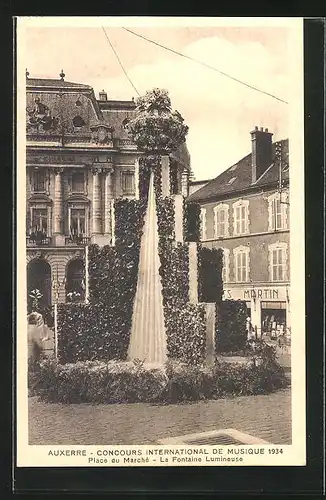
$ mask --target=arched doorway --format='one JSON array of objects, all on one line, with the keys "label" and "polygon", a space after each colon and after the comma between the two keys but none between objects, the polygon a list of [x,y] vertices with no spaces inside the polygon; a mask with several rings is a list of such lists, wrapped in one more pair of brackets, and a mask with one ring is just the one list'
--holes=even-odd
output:
[{"label": "arched doorway", "polygon": [[51,305],[51,267],[49,263],[43,259],[34,259],[28,264],[27,269],[27,281],[28,303],[28,309],[31,310],[33,305],[33,297],[31,297],[33,291],[39,291],[39,295],[38,304],[39,309],[43,309],[46,307]]},{"label": "arched doorway", "polygon": [[82,259],[74,259],[67,264],[66,279],[66,302],[83,302],[85,298],[84,281],[84,263]]}]

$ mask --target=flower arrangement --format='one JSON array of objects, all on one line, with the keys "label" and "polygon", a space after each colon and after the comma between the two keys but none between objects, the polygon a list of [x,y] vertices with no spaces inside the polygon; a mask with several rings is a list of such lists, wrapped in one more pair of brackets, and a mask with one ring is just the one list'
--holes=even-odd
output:
[{"label": "flower arrangement", "polygon": [[147,154],[166,154],[177,149],[185,140],[189,128],[184,124],[184,120],[178,111],[172,111],[170,99],[167,90],[155,88],[136,100],[136,111],[135,118],[129,121],[127,127],[133,141],[139,149]]},{"label": "flower arrangement", "polygon": [[38,311],[39,307],[39,303],[43,296],[39,289],[34,289],[30,291],[29,296],[32,300],[32,310],[37,311]]}]

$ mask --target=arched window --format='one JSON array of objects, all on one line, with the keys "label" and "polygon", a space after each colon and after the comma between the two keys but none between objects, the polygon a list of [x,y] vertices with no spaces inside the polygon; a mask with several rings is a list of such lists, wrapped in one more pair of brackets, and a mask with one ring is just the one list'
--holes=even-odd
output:
[{"label": "arched window", "polygon": [[78,115],[73,118],[73,123],[74,127],[79,128],[84,126],[85,124],[85,122],[82,117]]},{"label": "arched window", "polygon": [[46,261],[42,259],[35,259],[30,262],[27,267],[27,279],[28,301],[28,309],[31,310],[37,304],[40,309],[49,306],[51,303],[51,269],[50,264]]},{"label": "arched window", "polygon": [[85,298],[85,294],[84,271],[84,264],[82,259],[75,259],[68,263],[66,274],[66,302],[83,302]]}]

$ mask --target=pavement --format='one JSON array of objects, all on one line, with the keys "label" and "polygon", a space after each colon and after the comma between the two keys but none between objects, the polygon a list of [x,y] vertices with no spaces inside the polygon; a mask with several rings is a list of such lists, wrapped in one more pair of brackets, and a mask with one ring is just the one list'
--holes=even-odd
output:
[{"label": "pavement", "polygon": [[29,398],[29,444],[34,445],[129,445],[156,444],[159,439],[194,433],[230,428],[255,436],[275,444],[291,444],[291,388],[266,395],[246,396],[216,400],[209,400],[192,403],[165,405],[158,405],[141,403],[129,404],[96,405],[86,404],[56,404],[39,402],[36,397]]}]

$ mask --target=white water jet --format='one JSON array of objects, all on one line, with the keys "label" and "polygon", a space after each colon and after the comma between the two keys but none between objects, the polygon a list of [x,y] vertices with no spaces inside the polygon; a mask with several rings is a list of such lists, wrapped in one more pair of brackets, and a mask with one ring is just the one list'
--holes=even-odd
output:
[{"label": "white water jet", "polygon": [[167,354],[166,333],[164,319],[163,300],[161,280],[159,273],[160,262],[158,250],[159,237],[158,232],[158,226],[154,185],[154,174],[152,170],[150,178],[148,201],[144,224],[143,234],[141,240],[137,287],[133,308],[131,335],[128,353],[128,360],[137,359],[153,364],[163,364],[167,359]]}]

